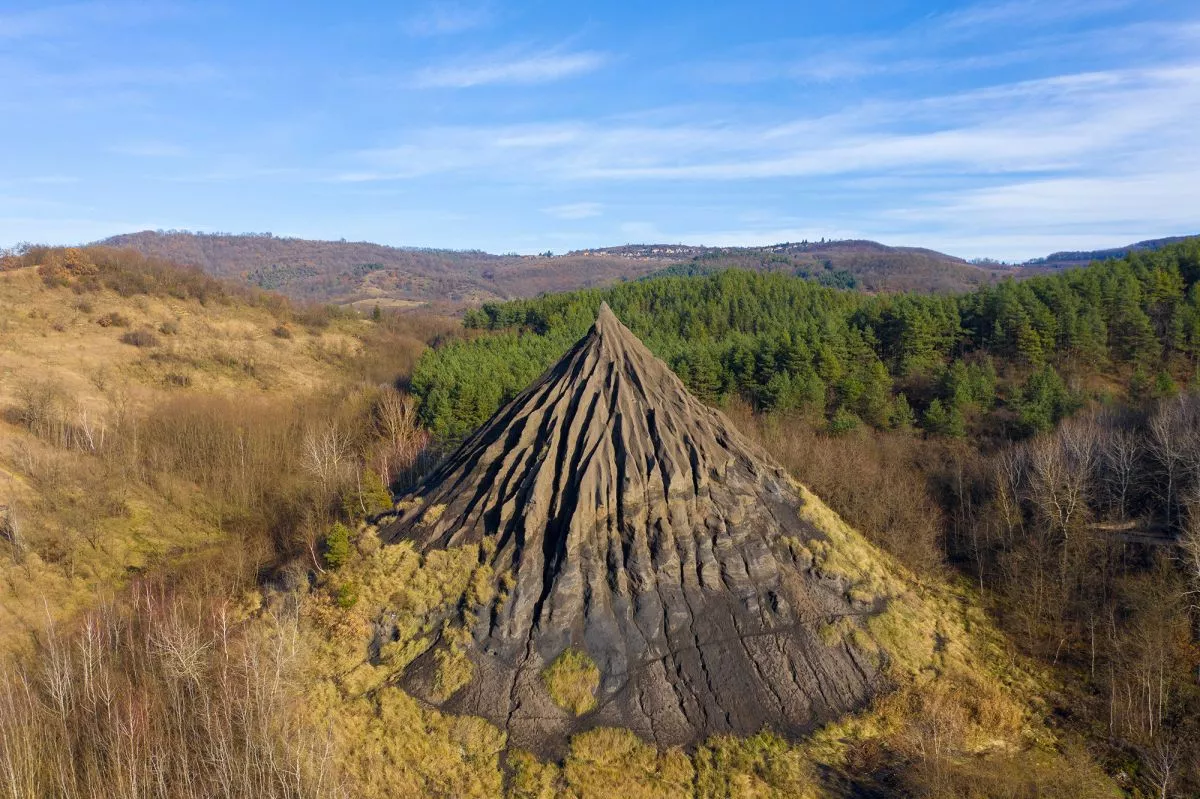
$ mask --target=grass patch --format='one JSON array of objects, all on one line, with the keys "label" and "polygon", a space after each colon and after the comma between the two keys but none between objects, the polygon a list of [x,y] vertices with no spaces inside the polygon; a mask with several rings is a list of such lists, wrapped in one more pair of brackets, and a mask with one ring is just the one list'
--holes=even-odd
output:
[{"label": "grass patch", "polygon": [[448,647],[440,649],[435,653],[435,659],[437,663],[437,669],[434,688],[438,699],[443,701],[449,698],[461,688],[469,683],[474,673],[474,668],[469,658],[458,646],[452,644]]},{"label": "grass patch", "polygon": [[423,527],[435,524],[443,515],[447,507],[445,504],[436,504],[429,507],[422,516],[420,523]]},{"label": "grass patch", "polygon": [[664,799],[691,795],[695,772],[692,762],[681,750],[673,749],[660,753],[653,746],[645,744],[628,729],[600,728],[575,736],[571,741],[570,750],[563,767],[563,775],[568,789],[563,795],[586,799],[616,796],[625,799]]},{"label": "grass patch", "polygon": [[599,686],[600,672],[592,660],[584,651],[574,648],[567,648],[542,673],[541,678],[554,703],[577,716],[584,714],[594,708],[596,703],[595,693]]}]

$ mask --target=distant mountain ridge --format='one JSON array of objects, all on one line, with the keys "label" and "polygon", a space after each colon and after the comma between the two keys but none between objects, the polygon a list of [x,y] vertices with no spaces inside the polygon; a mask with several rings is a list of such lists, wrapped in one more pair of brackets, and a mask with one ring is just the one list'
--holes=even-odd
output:
[{"label": "distant mountain ridge", "polygon": [[1200,234],[1175,236],[1141,241],[1122,247],[1085,251],[1060,251],[1041,258],[1036,258],[1025,262],[1022,266],[1033,267],[1065,268],[1074,266],[1085,265],[1094,261],[1110,260],[1125,257],[1132,252],[1157,250],[1171,244],[1186,240]]},{"label": "distant mountain ridge", "polygon": [[635,245],[575,251],[560,255],[497,255],[479,251],[386,246],[367,242],[321,241],[278,237],[268,234],[208,234],[179,231],[145,231],[109,237],[99,244],[134,249],[144,254],[195,265],[216,276],[236,279],[299,299],[360,306],[437,303],[458,306],[584,288],[639,278],[673,268],[668,274],[704,273],[726,268],[787,272],[839,287],[876,291],[952,292],[968,290],[1007,274],[1006,267],[975,265],[946,254],[918,248],[892,247],[875,242],[858,240],[785,243],[760,247],[713,247],[661,244]]},{"label": "distant mountain ridge", "polygon": [[986,261],[974,263],[926,248],[890,246],[867,240],[800,241],[753,247],[717,247],[680,244],[635,244],[573,251],[560,255],[498,255],[481,251],[389,246],[367,242],[325,241],[278,237],[268,234],[195,233],[184,231],[144,231],[110,237],[99,243],[199,267],[213,275],[237,280],[299,299],[369,308],[435,304],[454,308],[591,287],[651,277],[704,275],[730,268],[794,274],[832,287],[876,292],[891,291],[931,293],[963,292],[1006,277],[1023,277],[1122,256],[1137,250],[1153,250],[1188,237],[1161,238],[1105,250],[1061,252],[1015,265]]}]

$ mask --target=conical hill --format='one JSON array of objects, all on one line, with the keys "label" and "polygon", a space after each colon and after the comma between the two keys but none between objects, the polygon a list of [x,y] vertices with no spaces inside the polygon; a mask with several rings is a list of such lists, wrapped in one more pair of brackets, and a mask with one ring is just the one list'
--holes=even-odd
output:
[{"label": "conical hill", "polygon": [[[406,689],[450,712],[482,716],[508,731],[510,744],[545,754],[559,753],[571,734],[596,726],[623,726],[660,745],[689,745],[718,733],[751,734],[767,727],[793,737],[867,703],[876,683],[880,656],[852,633],[879,608],[870,600],[854,601],[845,580],[821,569],[812,555],[832,545],[828,535],[798,512],[805,501],[783,471],[741,436],[721,414],[692,397],[679,379],[604,306],[590,332],[538,381],[501,409],[440,465],[380,530],[384,542],[411,541],[419,551],[477,544],[492,584],[474,593],[466,629],[417,656],[404,675]],[[449,646],[471,661],[470,676],[448,696],[437,686]]]}]

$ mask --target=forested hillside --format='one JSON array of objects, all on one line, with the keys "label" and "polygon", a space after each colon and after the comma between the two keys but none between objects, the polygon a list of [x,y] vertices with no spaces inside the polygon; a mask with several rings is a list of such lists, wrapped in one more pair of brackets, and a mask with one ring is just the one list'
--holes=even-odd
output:
[{"label": "forested hillside", "polygon": [[416,370],[412,386],[422,401],[422,420],[441,438],[455,438],[474,428],[504,401],[525,386],[588,328],[603,300],[676,371],[696,394],[714,403],[741,396],[759,410],[800,410],[824,418],[832,431],[863,424],[880,429],[913,427],[958,437],[968,432],[1016,439],[1049,428],[1088,398],[1164,395],[1195,379],[1200,343],[1200,238],[1065,273],[1018,282],[1009,280],[959,296],[886,295],[869,296],[783,275],[732,270],[706,276],[661,278],[594,290],[484,306],[467,314],[466,327],[493,332],[428,354]]},{"label": "forested hillside", "polygon": [[349,304],[369,310],[376,302],[385,308],[424,303],[438,303],[459,306],[609,285],[663,271],[712,272],[733,268],[795,275],[838,287],[877,291],[960,292],[992,281],[1005,271],[979,267],[948,255],[924,249],[890,247],[871,241],[800,242],[759,247],[698,247],[682,245],[637,245],[554,254],[497,255],[479,251],[387,246],[365,242],[307,240],[263,234],[205,234],[182,231],[146,231],[110,237],[101,244],[135,249],[144,255],[200,267],[209,274],[236,280],[298,299]]},{"label": "forested hillside", "polygon": [[[603,299],[707,401],[722,404],[737,424],[865,535],[928,580],[957,574],[1006,632],[1006,647],[1035,659],[1055,685],[1044,693],[1051,726],[1085,740],[1087,750],[1130,796],[1189,796],[1200,787],[1200,690],[1193,600],[1200,584],[1200,239],[1023,282],[1008,281],[955,297],[866,296],[787,277],[734,271],[708,276],[662,278],[596,291],[483,307],[465,320],[478,336],[428,352],[419,363],[412,382],[424,421],[443,439],[459,437],[532,379],[588,326]],[[1023,789],[991,780],[1020,778],[1011,770],[972,769],[962,758],[858,751],[854,768],[887,786],[884,795],[1087,796],[1084,785],[1046,790],[1031,777]],[[929,707],[928,728],[939,729],[946,719]]]},{"label": "forested hillside", "polygon": [[867,240],[823,240],[783,243],[758,247],[698,247],[682,245],[626,246],[588,252],[617,254],[627,258],[666,257],[676,261],[670,266],[651,273],[646,277],[711,274],[731,268],[796,275],[836,288],[856,288],[868,292],[891,291],[944,292],[965,291],[994,281],[1008,273],[1009,269],[999,264],[981,266],[930,249],[909,247],[893,247]]},{"label": "forested hillside", "polygon": [[662,261],[627,259],[605,254],[550,257],[489,254],[481,251],[387,246],[364,242],[306,240],[262,234],[204,234],[181,231],[163,232],[146,231],[112,237],[102,244],[134,249],[146,255],[200,267],[207,273],[275,291],[296,299],[371,307],[375,302],[387,307],[397,301],[413,303],[441,303],[457,306],[484,301],[581,288],[636,277],[661,266]]}]

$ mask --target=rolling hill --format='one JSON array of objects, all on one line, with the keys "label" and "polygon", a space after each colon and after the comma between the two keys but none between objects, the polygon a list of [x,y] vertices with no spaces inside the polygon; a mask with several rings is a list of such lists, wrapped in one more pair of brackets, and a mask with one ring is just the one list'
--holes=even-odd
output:
[{"label": "rolling hill", "polygon": [[1041,271],[1051,269],[1063,269],[1086,265],[1094,261],[1101,261],[1122,258],[1133,252],[1152,251],[1161,249],[1167,245],[1183,241],[1195,235],[1185,235],[1140,241],[1123,247],[1085,251],[1060,251],[1041,258],[1033,259],[1022,264],[1023,270]]},{"label": "rolling hill", "polygon": [[145,231],[111,237],[101,244],[137,250],[140,254],[198,266],[211,275],[234,279],[298,299],[368,307],[402,307],[415,303],[460,306],[605,285],[661,272],[705,273],[731,267],[798,274],[834,286],[875,291],[951,292],[968,290],[1007,273],[1003,268],[980,267],[932,250],[890,247],[870,241],[801,242],[749,248],[719,248],[678,245],[635,245],[571,252],[561,255],[496,255],[479,251],[389,247],[365,242],[319,241],[254,234],[235,235]]}]

